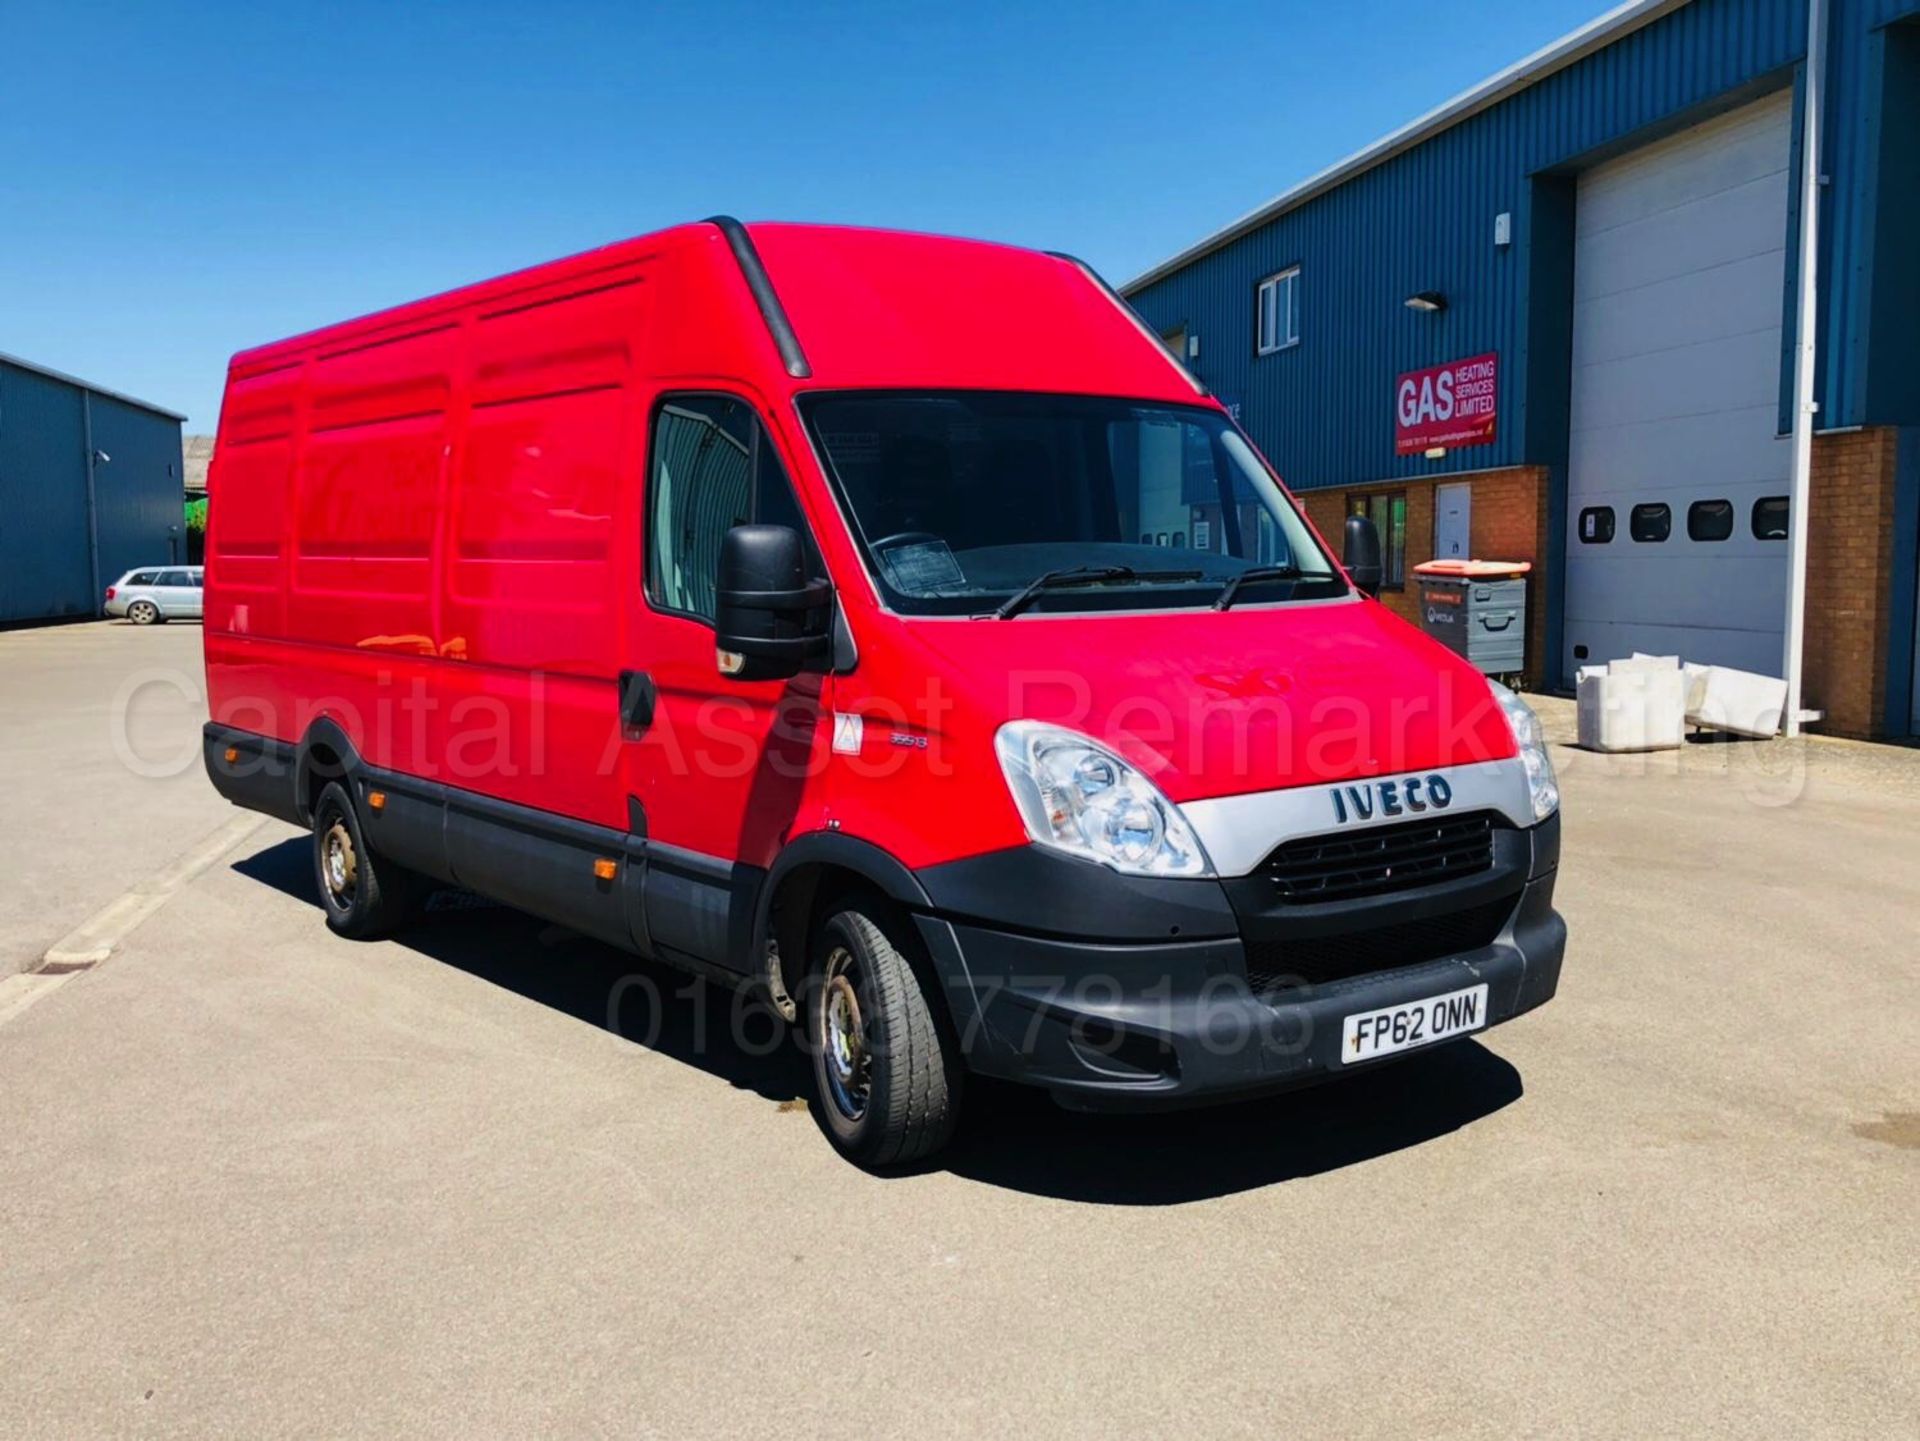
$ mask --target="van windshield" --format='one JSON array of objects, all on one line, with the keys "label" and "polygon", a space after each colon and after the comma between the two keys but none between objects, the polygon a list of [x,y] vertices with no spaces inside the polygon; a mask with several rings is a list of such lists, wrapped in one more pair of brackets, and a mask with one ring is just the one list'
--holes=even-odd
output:
[{"label": "van windshield", "polygon": [[1093,397],[968,391],[837,393],[801,397],[801,411],[877,583],[891,608],[904,614],[991,614],[1051,572],[1080,571],[1065,584],[1047,584],[1012,607],[1040,612],[1159,609],[1213,605],[1236,575],[1255,569],[1229,599],[1239,606],[1347,595],[1348,588],[1290,501],[1225,416],[1207,409]]}]

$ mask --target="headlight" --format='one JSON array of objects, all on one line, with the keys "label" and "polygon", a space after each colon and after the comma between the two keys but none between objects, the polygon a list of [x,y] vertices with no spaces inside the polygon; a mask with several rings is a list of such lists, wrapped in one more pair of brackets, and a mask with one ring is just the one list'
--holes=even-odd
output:
[{"label": "headlight", "polygon": [[1488,682],[1516,740],[1527,777],[1534,820],[1543,820],[1557,810],[1560,800],[1556,777],[1540,723],[1536,715],[1516,693],[1496,682]]},{"label": "headlight", "polygon": [[995,745],[1007,782],[1030,837],[1037,843],[1105,864],[1122,873],[1153,876],[1198,877],[1213,874],[1205,852],[1182,813],[1142,774],[1103,745],[1070,730],[1034,721],[1011,721],[999,729]]}]

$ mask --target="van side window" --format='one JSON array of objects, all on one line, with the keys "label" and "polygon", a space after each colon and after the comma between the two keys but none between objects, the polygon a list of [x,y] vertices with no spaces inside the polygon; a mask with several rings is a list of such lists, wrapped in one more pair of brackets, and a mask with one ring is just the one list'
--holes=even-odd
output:
[{"label": "van side window", "polygon": [[811,569],[818,575],[824,571],[786,472],[760,420],[745,401],[724,395],[667,396],[657,409],[653,432],[649,489],[646,593],[657,607],[714,622],[718,563],[723,536],[735,525],[757,522],[787,525],[801,531]]}]

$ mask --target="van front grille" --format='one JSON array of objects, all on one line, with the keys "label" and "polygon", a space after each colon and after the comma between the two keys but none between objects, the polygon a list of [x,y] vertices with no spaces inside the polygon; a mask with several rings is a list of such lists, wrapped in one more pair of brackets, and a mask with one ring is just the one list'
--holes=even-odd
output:
[{"label": "van front grille", "polygon": [[1455,817],[1424,819],[1388,826],[1285,842],[1262,862],[1261,872],[1272,880],[1280,903],[1291,905],[1323,903],[1381,895],[1471,875],[1489,869],[1493,862],[1492,814],[1481,812]]},{"label": "van front grille", "polygon": [[1249,986],[1257,994],[1265,995],[1415,965],[1490,946],[1499,937],[1520,898],[1517,892],[1446,915],[1371,927],[1333,936],[1246,942],[1246,964]]}]

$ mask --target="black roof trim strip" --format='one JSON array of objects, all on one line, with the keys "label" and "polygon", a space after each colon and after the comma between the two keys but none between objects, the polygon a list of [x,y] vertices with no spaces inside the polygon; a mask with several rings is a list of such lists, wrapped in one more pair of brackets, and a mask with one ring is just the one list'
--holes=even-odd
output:
[{"label": "black roof trim strip", "polygon": [[774,289],[770,278],[744,225],[732,216],[716,215],[706,221],[716,226],[725,238],[740,268],[790,376],[797,379],[811,378],[812,372],[793,327]]}]

